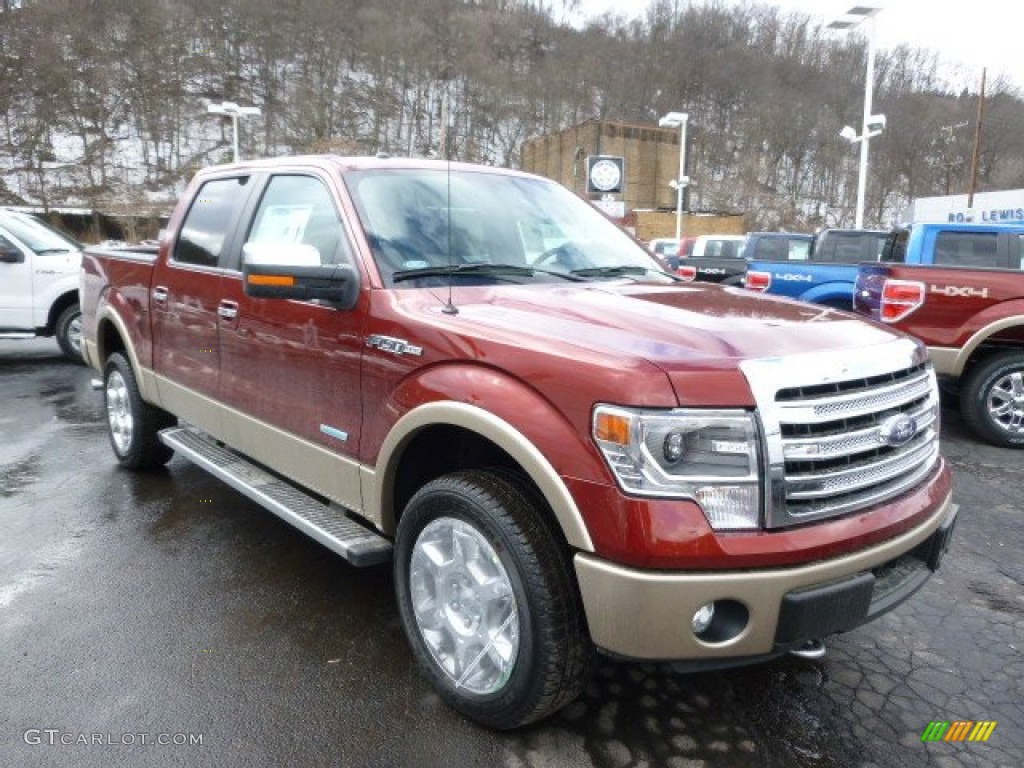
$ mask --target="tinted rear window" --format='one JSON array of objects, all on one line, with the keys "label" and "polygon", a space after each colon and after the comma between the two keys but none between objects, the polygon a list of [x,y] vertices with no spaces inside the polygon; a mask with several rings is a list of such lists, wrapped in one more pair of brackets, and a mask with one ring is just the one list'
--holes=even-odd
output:
[{"label": "tinted rear window", "polygon": [[999,267],[996,233],[950,232],[938,232],[936,238],[934,264],[950,266]]}]

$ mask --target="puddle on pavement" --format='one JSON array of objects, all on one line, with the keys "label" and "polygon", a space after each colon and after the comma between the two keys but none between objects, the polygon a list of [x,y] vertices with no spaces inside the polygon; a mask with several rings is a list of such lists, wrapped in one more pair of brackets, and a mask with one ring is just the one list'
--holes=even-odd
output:
[{"label": "puddle on pavement", "polygon": [[993,610],[1013,615],[1019,616],[1024,615],[1024,602],[1019,600],[1015,602],[1004,596],[996,593],[987,585],[979,582],[970,582],[968,587],[985,605]]},{"label": "puddle on pavement", "polygon": [[0,497],[11,497],[38,481],[40,477],[39,466],[40,457],[36,455],[31,455],[27,458],[0,467]]}]

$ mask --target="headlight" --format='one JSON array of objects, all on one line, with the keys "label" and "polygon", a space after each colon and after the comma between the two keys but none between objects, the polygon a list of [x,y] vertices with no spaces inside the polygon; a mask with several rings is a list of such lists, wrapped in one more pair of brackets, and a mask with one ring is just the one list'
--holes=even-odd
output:
[{"label": "headlight", "polygon": [[753,414],[738,410],[709,411],[692,409],[662,410],[645,410],[599,405],[593,415],[593,436],[623,491],[640,495],[693,499],[702,507],[712,527],[718,530],[754,529],[760,526],[761,514],[758,433]]}]

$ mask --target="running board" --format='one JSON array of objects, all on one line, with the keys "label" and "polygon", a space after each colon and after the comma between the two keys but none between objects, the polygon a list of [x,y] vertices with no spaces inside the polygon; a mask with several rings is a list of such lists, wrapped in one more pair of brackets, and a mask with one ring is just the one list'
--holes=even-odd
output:
[{"label": "running board", "polygon": [[343,507],[323,503],[273,475],[231,450],[216,443],[210,438],[184,427],[174,427],[160,431],[159,436],[163,443],[344,558],[354,566],[368,566],[390,561],[393,547],[390,541],[346,516]]}]

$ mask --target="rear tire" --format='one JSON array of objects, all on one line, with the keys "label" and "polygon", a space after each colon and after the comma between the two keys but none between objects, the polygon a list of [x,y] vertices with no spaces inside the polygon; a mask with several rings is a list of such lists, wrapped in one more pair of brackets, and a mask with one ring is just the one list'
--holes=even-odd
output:
[{"label": "rear tire", "polygon": [[55,325],[55,336],[63,354],[71,360],[80,364],[85,364],[82,349],[82,323],[80,306],[76,303],[64,309],[59,316]]},{"label": "rear tire", "polygon": [[1024,352],[1010,351],[993,355],[975,365],[963,381],[961,395],[961,411],[966,424],[978,435],[996,446],[1014,448],[1024,448]]},{"label": "rear tire", "polygon": [[135,374],[129,361],[122,353],[113,353],[108,358],[104,370],[104,400],[108,422],[108,431],[112,448],[119,463],[126,468],[136,470],[157,468],[166,464],[173,455],[173,450],[159,441],[158,431],[176,424],[176,419],[172,415],[142,400]]},{"label": "rear tire", "polygon": [[461,471],[430,481],[413,496],[400,520],[395,546],[395,585],[402,622],[416,660],[444,701],[466,716],[486,726],[501,729],[516,728],[549,715],[575,699],[585,686],[593,656],[567,551],[559,544],[559,535],[537,508],[537,501],[519,481],[501,472]]}]

